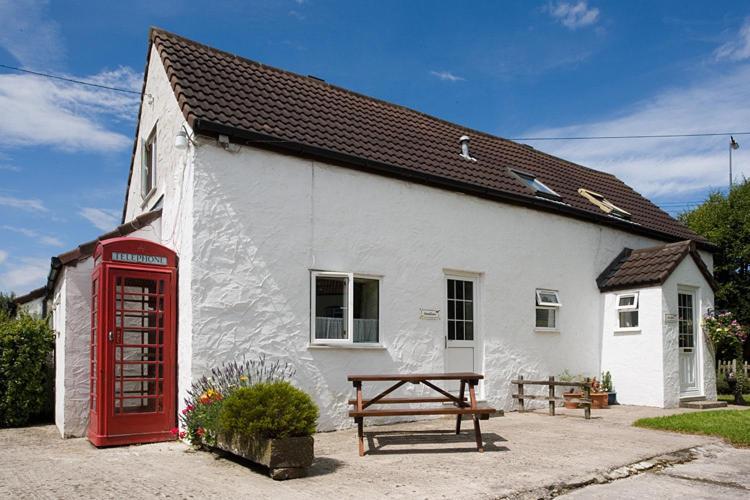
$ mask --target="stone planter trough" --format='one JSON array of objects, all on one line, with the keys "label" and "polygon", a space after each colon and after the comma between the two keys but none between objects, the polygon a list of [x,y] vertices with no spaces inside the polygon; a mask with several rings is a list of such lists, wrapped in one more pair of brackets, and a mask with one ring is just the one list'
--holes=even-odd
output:
[{"label": "stone planter trough", "polygon": [[218,435],[216,447],[220,449],[264,466],[268,468],[271,477],[276,480],[292,479],[302,477],[306,474],[307,468],[312,464],[314,457],[314,437],[293,437],[274,439],[222,435]]}]

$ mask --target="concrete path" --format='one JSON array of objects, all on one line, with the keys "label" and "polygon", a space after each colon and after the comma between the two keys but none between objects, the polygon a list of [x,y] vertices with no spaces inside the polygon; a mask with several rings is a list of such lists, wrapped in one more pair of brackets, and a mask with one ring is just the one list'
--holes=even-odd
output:
[{"label": "concrete path", "polygon": [[562,498],[573,500],[589,500],[609,498],[641,500],[646,498],[675,499],[689,498],[694,499],[750,499],[750,450],[735,449],[725,446],[709,445],[698,449],[694,460],[687,463],[676,465],[655,471],[650,471],[606,484],[590,486],[565,494]]},{"label": "concrete path", "polygon": [[[542,413],[516,413],[482,422],[487,451],[481,454],[475,451],[470,425],[464,425],[465,431],[459,437],[450,433],[454,421],[447,419],[368,427],[369,455],[358,457],[354,429],[315,435],[317,458],[309,477],[279,483],[240,463],[205,452],[195,452],[177,442],[96,450],[84,439],[61,440],[53,426],[0,430],[0,498],[147,498],[156,496],[174,498],[458,498],[543,497],[571,491],[571,487],[599,482],[612,472],[659,455],[672,454],[690,448],[712,446],[711,450],[730,449],[714,438],[676,434],[630,427],[635,418],[680,412],[637,407],[615,407],[594,413],[594,420],[584,421],[581,411],[562,411],[562,416],[550,417]],[[706,467],[715,467],[714,478],[728,471],[722,462],[705,455]],[[652,481],[652,475],[646,473],[600,486],[616,488],[625,481]],[[682,479],[662,472],[656,477],[679,483]],[[747,449],[736,452],[747,461]],[[591,486],[571,493],[587,494]],[[748,462],[737,462],[745,468]]]}]

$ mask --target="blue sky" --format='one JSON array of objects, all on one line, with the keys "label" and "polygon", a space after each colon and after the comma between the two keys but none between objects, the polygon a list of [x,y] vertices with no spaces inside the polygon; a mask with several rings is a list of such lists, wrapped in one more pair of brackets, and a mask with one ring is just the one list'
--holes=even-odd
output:
[{"label": "blue sky", "polygon": [[[140,91],[149,25],[156,25],[213,46],[292,71],[318,76],[332,83],[504,137],[654,134],[737,131],[750,131],[750,6],[745,2],[618,2],[578,1],[510,2],[345,1],[303,0],[183,2],[177,0],[116,2],[0,0],[0,63]],[[23,293],[44,283],[50,258],[118,225],[122,207],[138,104],[137,97],[26,75],[0,68],[0,291]],[[612,172],[673,213],[702,200],[709,191],[727,186],[728,137],[687,139],[530,142],[535,147],[591,167]],[[736,138],[742,146],[734,155],[736,176],[750,175],[750,136]]]}]

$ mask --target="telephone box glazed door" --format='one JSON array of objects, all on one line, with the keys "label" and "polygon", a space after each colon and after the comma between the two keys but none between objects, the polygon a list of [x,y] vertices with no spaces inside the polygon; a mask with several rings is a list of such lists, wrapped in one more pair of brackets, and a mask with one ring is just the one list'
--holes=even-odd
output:
[{"label": "telephone box glazed door", "polygon": [[[96,446],[138,443],[173,439],[170,430],[176,425],[175,402],[176,366],[175,303],[175,269],[161,264],[164,260],[151,260],[160,263],[152,267],[142,263],[101,262],[101,269],[94,269],[94,283],[103,288],[98,292],[100,311],[91,315],[99,321],[92,339],[92,356],[98,357],[98,362],[92,358],[92,372],[100,375],[92,377],[92,396],[89,438]],[[148,244],[109,253],[116,259],[138,260],[142,254],[152,258],[156,251],[169,250],[147,241]]]}]

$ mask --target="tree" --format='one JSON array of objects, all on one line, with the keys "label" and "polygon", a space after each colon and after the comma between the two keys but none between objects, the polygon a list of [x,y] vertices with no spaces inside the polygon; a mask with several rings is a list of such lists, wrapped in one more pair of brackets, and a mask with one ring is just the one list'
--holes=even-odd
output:
[{"label": "tree", "polygon": [[10,294],[6,294],[0,291],[0,320],[4,318],[8,319],[14,317],[16,310],[15,297],[12,293]]},{"label": "tree", "polygon": [[[678,218],[691,229],[717,245],[718,249],[714,254],[714,275],[719,285],[715,295],[715,309],[730,311],[741,325],[750,325],[750,182],[745,178],[742,183],[734,186],[728,196],[716,192],[711,194],[706,201],[695,209],[681,214]],[[732,357],[730,353],[716,353],[722,356],[728,355]],[[746,342],[744,357],[748,356]]]}]

